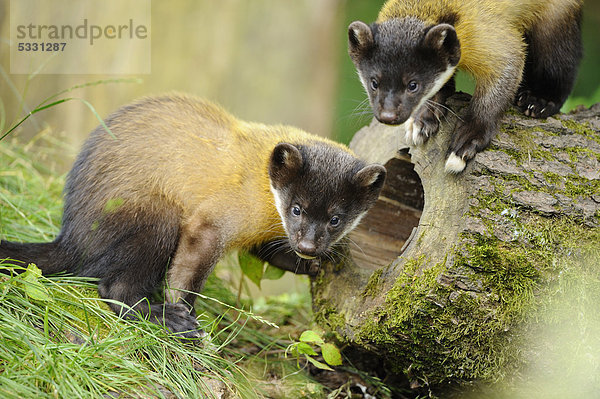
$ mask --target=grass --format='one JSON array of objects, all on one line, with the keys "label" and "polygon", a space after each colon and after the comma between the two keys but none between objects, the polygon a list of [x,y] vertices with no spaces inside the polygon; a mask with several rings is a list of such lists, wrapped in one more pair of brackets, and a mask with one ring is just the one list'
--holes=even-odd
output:
[{"label": "grass", "polygon": [[[117,318],[100,300],[94,298],[94,285],[80,278],[60,277],[25,283],[19,274],[1,279],[2,305],[0,309],[0,338],[3,343],[0,355],[0,396],[5,398],[88,397],[92,398],[115,394],[131,397],[164,397],[168,391],[180,397],[201,398],[216,397],[214,386],[235,385],[238,393],[251,393],[252,389],[246,376],[233,364],[210,350],[182,344],[171,338],[158,326],[145,322],[126,322]],[[27,295],[27,283],[45,287],[49,295],[47,301],[35,300]]]},{"label": "grass", "polygon": [[[326,389],[309,376],[306,368],[299,370],[295,359],[284,358],[285,347],[311,323],[309,292],[263,298],[256,303],[266,317],[281,323],[281,328],[276,328],[261,317],[235,308],[237,295],[228,282],[214,275],[209,278],[202,300],[197,301],[197,311],[200,324],[211,336],[211,343],[182,343],[158,326],[142,320],[126,321],[117,317],[97,295],[94,282],[83,278],[68,276],[26,278],[27,274],[0,274],[0,398],[139,397],[224,398],[230,397],[319,398],[326,396]],[[58,233],[62,208],[61,194],[65,176],[56,174],[47,166],[53,154],[75,153],[54,140],[50,131],[44,131],[24,147],[9,138],[0,141],[0,237],[5,240],[24,241],[49,241]],[[4,270],[27,266],[5,260],[0,266]],[[216,273],[238,276],[224,264]],[[246,298],[241,305],[250,309],[251,300]],[[34,295],[39,290],[43,295]]]},{"label": "grass", "polygon": [[[38,154],[37,158],[41,160],[54,156],[56,151],[62,150],[43,132],[24,147],[20,147],[15,142],[9,143],[4,139],[0,145],[0,236],[7,240],[37,241],[50,240],[57,231],[57,224],[60,216],[62,205],[60,198],[65,177],[51,173],[47,166],[41,162],[28,159],[34,153]],[[42,140],[44,146],[39,145]]]}]

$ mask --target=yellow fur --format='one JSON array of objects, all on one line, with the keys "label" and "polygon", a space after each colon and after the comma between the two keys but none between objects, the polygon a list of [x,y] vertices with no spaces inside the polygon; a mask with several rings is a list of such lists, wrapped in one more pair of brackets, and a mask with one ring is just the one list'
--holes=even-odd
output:
[{"label": "yellow fur", "polygon": [[[109,201],[119,198],[124,207],[135,209],[153,206],[152,198],[166,199],[181,208],[183,233],[197,231],[197,224],[212,223],[220,229],[228,248],[246,248],[285,235],[270,189],[268,166],[272,150],[280,142],[299,144],[321,141],[350,152],[345,146],[310,134],[291,126],[270,126],[240,121],[218,106],[202,99],[180,94],[172,94],[164,97],[143,99],[129,107],[135,107],[143,103],[144,113],[133,119],[126,109],[116,116],[118,123],[117,140],[111,139],[107,132],[101,140],[103,148],[110,146],[110,151],[98,152],[90,161],[90,169],[100,174],[113,176],[114,182],[90,176],[89,195],[96,196],[95,203],[101,207]],[[119,135],[127,134],[128,140],[119,140]],[[164,139],[167,132],[170,136],[168,140]]]},{"label": "yellow fur", "polygon": [[518,62],[524,57],[525,47],[522,34],[534,24],[541,22],[545,24],[553,24],[572,14],[581,7],[582,0],[389,0],[384,5],[378,17],[378,23],[393,18],[402,18],[412,16],[420,19],[431,25],[438,23],[452,12],[459,17],[455,27],[461,46],[461,56],[459,67],[474,75],[478,82],[484,86],[490,86],[512,62]]}]

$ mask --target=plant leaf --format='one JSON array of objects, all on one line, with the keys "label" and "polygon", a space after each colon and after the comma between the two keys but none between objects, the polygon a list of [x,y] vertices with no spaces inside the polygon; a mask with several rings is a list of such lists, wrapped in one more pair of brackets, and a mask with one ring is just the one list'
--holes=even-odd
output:
[{"label": "plant leaf", "polygon": [[321,351],[323,358],[327,364],[334,366],[342,365],[342,360],[340,351],[334,344],[328,343],[324,343],[326,344],[321,345]]},{"label": "plant leaf", "polygon": [[51,302],[52,298],[49,294],[48,289],[38,280],[42,275],[41,271],[35,264],[31,263],[28,266],[26,271],[20,276],[23,281],[23,288],[27,296],[34,300],[45,302]]},{"label": "plant leaf", "polygon": [[327,365],[321,362],[320,362],[309,356],[306,356],[307,360],[316,367],[320,369],[326,370],[333,371],[333,369]]},{"label": "plant leaf", "polygon": [[314,356],[317,355],[317,354],[313,348],[309,345],[308,344],[303,342],[299,342],[296,346],[297,354],[296,356],[300,354],[310,355]]},{"label": "plant leaf", "polygon": [[263,276],[264,266],[264,262],[253,256],[249,254],[243,253],[239,253],[239,261],[240,267],[244,275],[245,275],[255,284],[260,288],[260,284]]},{"label": "plant leaf", "polygon": [[285,270],[279,268],[267,263],[267,265],[262,278],[264,279],[273,280],[277,280],[281,278],[285,273]]},{"label": "plant leaf", "polygon": [[319,334],[311,330],[305,330],[301,335],[299,339],[302,342],[314,343],[320,346],[324,345],[324,341]]}]

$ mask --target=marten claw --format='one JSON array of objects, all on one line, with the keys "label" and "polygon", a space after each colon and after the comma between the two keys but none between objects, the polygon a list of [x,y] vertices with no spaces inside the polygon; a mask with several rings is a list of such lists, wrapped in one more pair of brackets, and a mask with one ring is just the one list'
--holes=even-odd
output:
[{"label": "marten claw", "polygon": [[476,120],[471,121],[460,125],[454,135],[449,150],[450,155],[448,157],[445,166],[446,173],[460,173],[465,169],[467,162],[475,157],[477,153],[486,148],[496,134],[496,130],[494,126],[490,126]]},{"label": "marten claw", "polygon": [[413,118],[412,116],[404,123],[405,133],[405,137],[406,143],[410,146],[416,146],[421,145],[427,141],[430,137],[438,131],[439,127],[439,116],[427,108],[424,108],[417,113]]},{"label": "marten claw", "polygon": [[525,91],[520,94],[515,104],[524,115],[536,118],[546,118],[558,112],[560,108],[555,102],[536,96],[529,91]]},{"label": "marten claw", "polygon": [[428,138],[423,131],[423,126],[420,121],[415,119],[411,117],[405,123],[405,139],[407,144],[411,146],[413,145],[416,146],[423,144]]}]

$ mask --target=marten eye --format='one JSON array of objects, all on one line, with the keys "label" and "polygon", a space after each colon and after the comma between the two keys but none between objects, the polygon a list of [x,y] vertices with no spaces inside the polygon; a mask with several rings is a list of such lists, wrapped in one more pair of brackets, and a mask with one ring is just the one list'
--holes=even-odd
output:
[{"label": "marten eye", "polygon": [[301,210],[299,206],[295,205],[292,208],[292,214],[295,216],[300,216],[301,214]]},{"label": "marten eye", "polygon": [[330,220],[330,225],[334,227],[337,227],[340,223],[341,221],[339,217],[337,216],[333,216]]},{"label": "marten eye", "polygon": [[417,92],[419,88],[419,84],[415,81],[411,81],[407,86],[407,91],[411,93],[413,93]]},{"label": "marten eye", "polygon": [[374,92],[375,91],[378,89],[378,81],[374,78],[372,78],[371,81],[371,88]]}]

